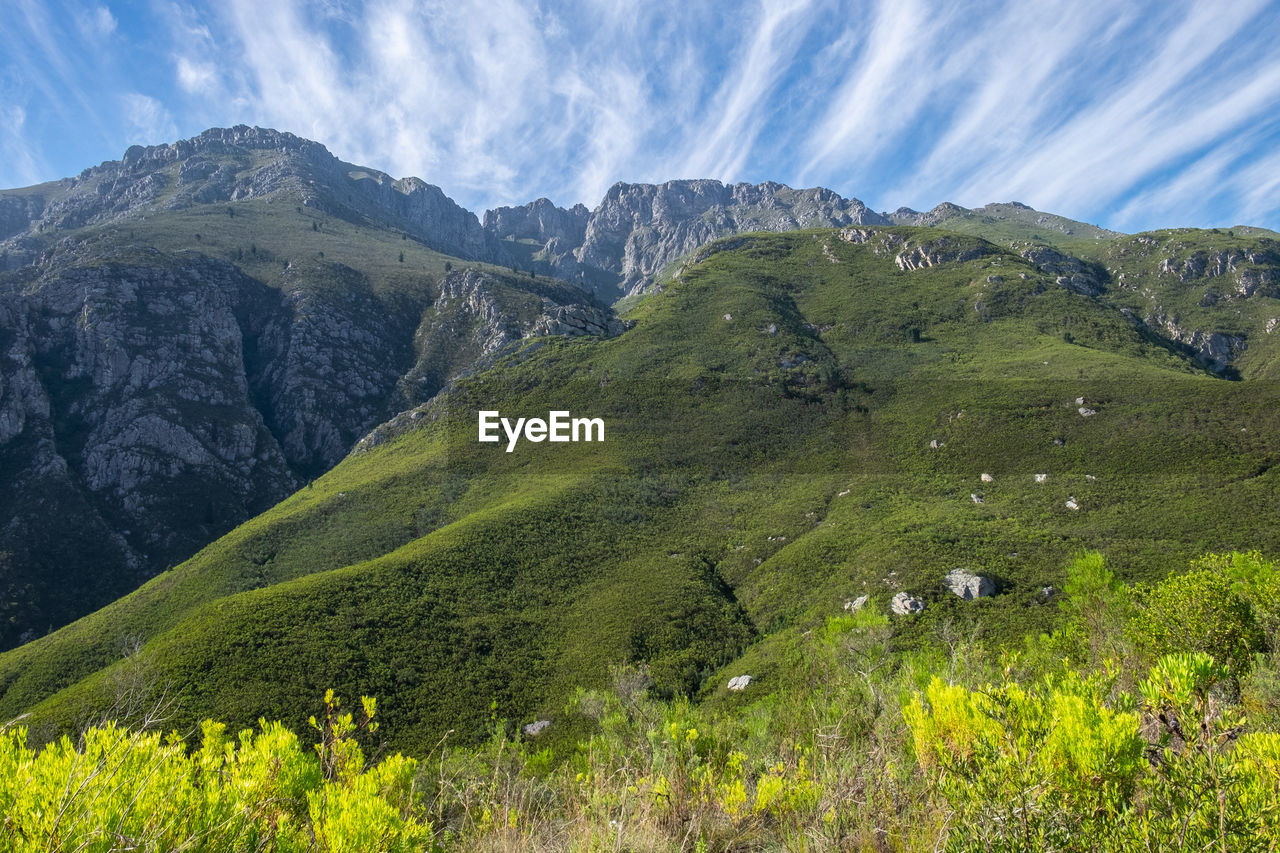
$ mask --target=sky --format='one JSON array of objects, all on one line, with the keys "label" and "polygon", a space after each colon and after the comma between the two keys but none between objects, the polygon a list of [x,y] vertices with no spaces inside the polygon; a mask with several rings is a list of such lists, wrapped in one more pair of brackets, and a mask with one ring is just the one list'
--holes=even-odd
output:
[{"label": "sky", "polygon": [[1253,224],[1280,230],[1280,35],[1280,0],[768,0],[758,3],[648,0],[561,2],[374,0],[2,0],[0,15],[0,187],[18,187],[76,174],[137,144],[162,144],[218,126],[260,125],[315,139],[342,159],[400,176],[421,176],[473,211],[546,197],[563,206],[596,205],[611,184],[702,177],[830,188],[879,210],[1012,201],[1123,231]]}]

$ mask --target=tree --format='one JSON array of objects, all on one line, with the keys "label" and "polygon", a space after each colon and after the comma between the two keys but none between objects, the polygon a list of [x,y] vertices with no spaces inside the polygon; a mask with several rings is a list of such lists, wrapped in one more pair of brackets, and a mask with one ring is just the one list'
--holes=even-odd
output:
[{"label": "tree", "polygon": [[1064,591],[1066,597],[1061,606],[1068,619],[1067,632],[1077,634],[1086,646],[1089,663],[1094,667],[1102,666],[1107,660],[1118,660],[1127,657],[1125,627],[1132,613],[1132,601],[1127,587],[1106,567],[1103,555],[1096,551],[1080,552],[1068,567]]}]

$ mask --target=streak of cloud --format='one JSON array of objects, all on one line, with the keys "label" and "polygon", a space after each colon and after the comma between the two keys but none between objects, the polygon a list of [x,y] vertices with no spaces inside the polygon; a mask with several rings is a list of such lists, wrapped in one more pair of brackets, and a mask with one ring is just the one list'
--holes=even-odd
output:
[{"label": "streak of cloud", "polygon": [[154,0],[147,15],[124,3],[16,0],[0,9],[9,49],[0,63],[0,110],[21,119],[1,134],[0,184],[56,177],[165,133],[189,136],[213,125],[260,124],[315,138],[345,160],[433,182],[472,210],[547,196],[561,204],[596,203],[613,182],[697,177],[825,185],[881,208],[1018,199],[1065,215],[1122,228],[1244,220],[1280,227],[1276,172],[1280,133],[1280,61],[1268,47],[1280,38],[1278,0],[1136,2],[1118,5],[1108,0],[955,0],[783,0],[738,6],[657,0],[644,4],[611,0],[455,0]]}]

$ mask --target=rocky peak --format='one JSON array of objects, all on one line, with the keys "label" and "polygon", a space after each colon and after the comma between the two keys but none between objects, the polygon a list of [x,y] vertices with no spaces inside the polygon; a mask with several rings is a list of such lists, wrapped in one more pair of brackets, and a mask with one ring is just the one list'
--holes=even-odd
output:
[{"label": "rocky peak", "polygon": [[486,211],[483,222],[485,231],[502,240],[532,240],[544,245],[553,241],[573,247],[581,245],[585,237],[586,226],[590,213],[584,205],[578,204],[568,210],[556,206],[546,198],[540,198],[525,205],[516,207],[502,207]]},{"label": "rocky peak", "polygon": [[[316,162],[333,161],[337,160],[322,144],[287,133],[265,128],[238,125],[230,128],[211,128],[193,138],[156,146],[131,145],[118,163],[122,168],[135,171],[184,160],[200,154],[219,156],[247,151],[271,151],[300,154]],[[109,168],[116,165],[109,161],[96,168]]]},{"label": "rocky peak", "polygon": [[808,227],[890,223],[855,199],[845,199],[827,188],[796,190],[777,182],[725,184],[708,178],[652,184],[615,183],[600,203],[590,214],[580,205],[568,212],[541,199],[521,208],[500,208],[485,214],[485,230],[500,240],[533,240],[540,246],[532,255],[532,261],[554,275],[582,282],[608,301],[649,287],[662,269],[679,258],[719,237],[749,231],[785,231]]},{"label": "rocky peak", "polygon": [[933,227],[950,218],[970,213],[968,209],[949,202],[943,202],[927,212],[921,212],[905,207],[901,207],[895,211],[884,215],[894,224],[912,226]]},{"label": "rocky peak", "polygon": [[0,241],[10,241],[14,250],[35,232],[66,230],[206,204],[220,204],[288,193],[294,202],[352,222],[371,221],[396,228],[436,250],[463,258],[506,263],[509,259],[496,240],[488,236],[475,215],[457,205],[438,187],[417,178],[394,179],[382,172],[342,162],[318,143],[288,133],[244,126],[209,129],[198,136],[164,145],[130,147],[119,161],[107,161],[68,179],[0,196]]}]

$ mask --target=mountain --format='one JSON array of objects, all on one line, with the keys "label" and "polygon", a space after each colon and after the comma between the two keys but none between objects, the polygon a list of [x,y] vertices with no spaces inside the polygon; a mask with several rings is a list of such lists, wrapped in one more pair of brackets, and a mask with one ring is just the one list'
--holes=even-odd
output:
[{"label": "mountain", "polygon": [[971,210],[943,204],[931,212],[880,214],[828,190],[697,180],[615,185],[595,208],[558,208],[546,199],[473,216],[436,187],[341,161],[317,143],[271,130],[235,126],[169,145],[130,148],[122,158],[61,181],[0,193],[0,480],[5,525],[0,531],[0,649],[29,641],[114,600],[320,477],[367,435],[392,435],[453,383],[546,336],[617,336],[624,327],[615,310],[645,316],[645,294],[676,286],[707,241],[744,232],[834,227],[849,239],[896,222],[947,232],[939,243],[917,240],[910,251],[878,249],[899,273],[942,262],[949,241],[972,236],[967,253],[1007,255],[1116,316],[1135,333],[1200,369],[1228,377],[1269,378],[1274,372],[1276,235],[1257,229],[1119,235],[1012,203]]},{"label": "mountain", "polygon": [[[183,730],[205,714],[246,726],[262,715],[299,725],[324,688],[376,696],[388,746],[424,754],[450,730],[457,741],[482,738],[492,713],[520,722],[557,715],[576,686],[602,684],[615,662],[644,664],[660,693],[710,697],[729,675],[749,672],[766,693],[778,677],[785,644],[863,594],[882,611],[899,591],[923,601],[923,613],[892,619],[892,647],[907,650],[943,630],[981,628],[993,643],[1052,625],[1067,557],[1085,547],[1103,549],[1117,572],[1130,581],[1164,577],[1172,566],[1212,549],[1280,548],[1277,396],[1266,376],[1276,345],[1259,322],[1278,307],[1261,283],[1246,295],[1238,283],[1271,280],[1271,237],[1177,231],[1113,244],[1096,293],[1073,277],[1066,255],[1031,257],[980,238],[928,228],[874,225],[728,237],[696,251],[672,280],[633,307],[621,335],[527,338],[370,434],[349,457],[286,499],[108,607],[0,656],[0,718],[26,712],[39,738],[168,696],[168,723]],[[1127,305],[1154,284],[1188,299],[1208,285],[1223,293],[1205,312],[1226,309],[1247,332],[1235,382]],[[603,442],[477,442],[479,411],[516,419],[562,411],[604,421]],[[991,578],[996,595],[968,602],[947,589],[954,568]],[[1223,264],[1201,246],[1222,245]]]},{"label": "mountain", "polygon": [[433,396],[452,377],[528,334],[616,333],[621,327],[610,311],[574,285],[521,275],[473,260],[495,254],[477,219],[419,180],[398,181],[340,162],[318,144],[272,131],[234,127],[167,146],[130,149],[122,160],[87,170],[76,178],[1,194],[0,359],[0,465],[5,523],[0,532],[0,649],[21,643],[103,605],[280,500],[336,463],[363,434],[387,418]]},{"label": "mountain", "polygon": [[905,207],[883,215],[894,224],[935,227],[960,233],[972,234],[1003,243],[1018,240],[1039,244],[1047,244],[1083,257],[1093,258],[1097,245],[1124,235],[1117,232],[1040,211],[1015,201],[1007,203],[994,203],[970,210],[946,201],[923,213]]},{"label": "mountain", "polygon": [[798,190],[776,183],[725,185],[715,180],[679,180],[657,185],[616,183],[593,212],[580,205],[565,211],[543,198],[522,207],[503,207],[485,213],[484,230],[502,242],[509,254],[520,256],[524,263],[564,279],[581,282],[609,301],[645,291],[667,268],[692,251],[718,237],[752,231],[782,232],[811,227],[832,227],[859,224],[890,224],[856,199],[845,199],[825,188]]}]

